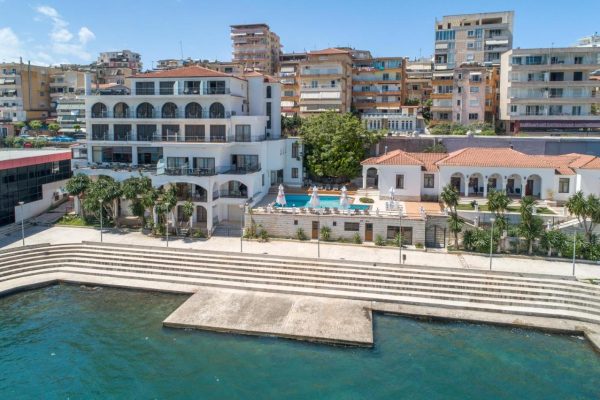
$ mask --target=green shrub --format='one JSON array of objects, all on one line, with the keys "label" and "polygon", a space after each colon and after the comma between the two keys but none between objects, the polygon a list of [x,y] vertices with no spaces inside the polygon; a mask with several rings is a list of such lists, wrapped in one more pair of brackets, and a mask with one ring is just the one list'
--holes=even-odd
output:
[{"label": "green shrub", "polygon": [[362,240],[360,235],[357,231],[353,236],[353,243],[357,244],[361,244],[362,242]]},{"label": "green shrub", "polygon": [[374,199],[373,199],[366,197],[362,197],[358,200],[361,200],[359,201],[366,204],[370,204],[374,203]]},{"label": "green shrub", "polygon": [[326,241],[330,241],[331,239],[331,228],[328,226],[322,226],[320,230],[320,236],[322,240]]},{"label": "green shrub", "polygon": [[377,234],[374,242],[376,246],[385,246],[386,244],[386,242],[382,235],[378,234]]},{"label": "green shrub", "polygon": [[301,227],[296,230],[296,238],[299,240],[307,240],[308,238],[305,233],[303,229]]},{"label": "green shrub", "polygon": [[265,242],[269,240],[269,235],[267,231],[262,227],[259,229],[258,236],[260,240]]},{"label": "green shrub", "polygon": [[206,237],[205,233],[201,230],[197,230],[193,232],[192,236],[195,238],[206,238]]},{"label": "green shrub", "polygon": [[425,248],[424,247],[423,243],[417,242],[416,244],[415,242],[415,247],[419,249]]}]

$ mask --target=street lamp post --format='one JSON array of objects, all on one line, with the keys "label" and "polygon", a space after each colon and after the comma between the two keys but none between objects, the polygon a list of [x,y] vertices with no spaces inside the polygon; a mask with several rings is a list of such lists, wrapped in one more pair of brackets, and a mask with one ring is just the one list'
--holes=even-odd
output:
[{"label": "street lamp post", "polygon": [[100,234],[101,244],[103,241],[103,203],[102,199],[99,199],[100,209]]},{"label": "street lamp post", "polygon": [[318,249],[318,258],[320,258],[320,240],[321,230],[320,221],[321,213],[321,209],[319,209],[317,213],[318,223],[317,241]]},{"label": "street lamp post", "polygon": [[24,225],[24,211],[23,207],[24,203],[23,201],[19,201],[18,203],[20,206],[21,222],[22,240],[22,245],[25,246],[25,242]]},{"label": "street lamp post", "polygon": [[239,206],[242,212],[241,219],[241,227],[240,225],[241,230],[240,237],[240,251],[242,254],[243,250],[243,246],[244,228],[245,210],[247,203],[245,202],[244,204],[240,204]]},{"label": "street lamp post", "polygon": [[572,275],[575,276],[575,269],[576,251],[576,238],[577,234],[576,230],[574,230],[573,235],[573,249],[572,268]]},{"label": "street lamp post", "polygon": [[165,220],[166,228],[166,247],[169,247],[169,229],[170,221],[168,215],[167,215]]},{"label": "street lamp post", "polygon": [[402,210],[399,205],[398,209],[399,215],[399,232],[398,236],[399,242],[399,264],[402,264]]},{"label": "street lamp post", "polygon": [[492,269],[492,262],[493,242],[493,234],[495,218],[493,217],[490,218],[491,224],[490,243],[489,268],[491,272]]}]

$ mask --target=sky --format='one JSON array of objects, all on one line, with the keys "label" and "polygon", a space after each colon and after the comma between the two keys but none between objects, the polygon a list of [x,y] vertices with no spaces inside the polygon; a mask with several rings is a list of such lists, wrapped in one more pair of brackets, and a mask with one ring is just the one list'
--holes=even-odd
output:
[{"label": "sky", "polygon": [[432,55],[435,19],[447,15],[478,12],[515,10],[514,47],[558,47],[572,45],[580,38],[600,31],[600,0],[577,0],[570,3],[554,0],[488,1],[444,0],[411,1],[365,0],[358,1],[306,0],[295,1],[271,0],[236,1],[167,0],[0,0],[0,61],[16,61],[20,57],[35,64],[88,63],[95,60],[99,52],[129,49],[141,54],[145,69],[151,68],[156,60],[170,58],[183,58],[231,60],[230,24],[266,22],[280,37],[284,52],[300,52],[336,46],[346,46],[370,50],[374,56],[403,56],[411,58]]}]

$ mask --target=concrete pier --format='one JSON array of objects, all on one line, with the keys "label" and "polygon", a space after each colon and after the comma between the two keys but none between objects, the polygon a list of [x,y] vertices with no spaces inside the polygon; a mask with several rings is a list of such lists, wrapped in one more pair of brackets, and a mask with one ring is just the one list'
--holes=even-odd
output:
[{"label": "concrete pier", "polygon": [[255,291],[202,287],[163,322],[164,326],[176,328],[186,328],[253,335],[272,336],[333,344],[361,346],[373,346],[372,314],[369,302],[334,298],[272,293]]}]

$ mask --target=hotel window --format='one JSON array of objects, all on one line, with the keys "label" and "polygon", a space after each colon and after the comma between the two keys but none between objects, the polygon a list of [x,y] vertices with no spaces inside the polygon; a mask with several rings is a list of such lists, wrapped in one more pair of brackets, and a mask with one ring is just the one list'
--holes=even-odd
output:
[{"label": "hotel window", "polygon": [[559,193],[569,193],[569,189],[570,179],[568,178],[560,178],[559,181]]},{"label": "hotel window", "polygon": [[298,158],[299,143],[298,142],[294,142],[291,147],[291,157],[294,158]]},{"label": "hotel window", "polygon": [[298,168],[294,167],[291,171],[292,179],[297,179],[298,177]]},{"label": "hotel window", "polygon": [[175,82],[173,81],[169,81],[165,82],[160,82],[159,85],[159,94],[162,95],[173,95],[174,93],[174,86]]},{"label": "hotel window", "polygon": [[480,89],[479,91],[479,87],[475,86],[471,87],[470,88],[470,93],[479,93]]},{"label": "hotel window", "polygon": [[136,82],[136,95],[154,95],[154,82]]},{"label": "hotel window", "polygon": [[311,88],[317,88],[318,86],[318,81],[314,80],[312,80],[311,83]]},{"label": "hotel window", "polygon": [[272,90],[271,86],[267,86],[266,89],[266,98],[271,98],[272,96]]},{"label": "hotel window", "polygon": [[389,79],[389,73],[384,73],[382,79],[384,81],[390,80]]},{"label": "hotel window", "polygon": [[235,141],[238,142],[250,142],[251,140],[251,125],[247,124],[243,124],[245,125],[235,125]]},{"label": "hotel window", "polygon": [[573,74],[573,80],[576,81],[582,81],[583,79],[583,72],[579,71],[575,71]]},{"label": "hotel window", "polygon": [[434,174],[425,174],[424,177],[424,188],[434,188]]},{"label": "hotel window", "polygon": [[572,113],[570,114],[575,115],[581,115],[581,106],[572,106]]},{"label": "hotel window", "polygon": [[479,105],[479,100],[477,99],[470,99],[469,102],[469,106],[472,107],[478,107]]},{"label": "hotel window", "polygon": [[344,225],[344,231],[351,231],[358,232],[360,229],[360,223],[350,222],[345,222]]},{"label": "hotel window", "polygon": [[583,64],[583,57],[577,56],[575,57],[574,58],[574,64]]},{"label": "hotel window", "polygon": [[468,117],[470,121],[471,120],[478,120],[478,113],[469,113]]},{"label": "hotel window", "polygon": [[456,115],[456,121],[460,121],[461,117],[461,115],[462,114],[458,113]]},{"label": "hotel window", "polygon": [[460,106],[461,105],[461,101],[459,98],[457,101],[457,104],[455,105]]},{"label": "hotel window", "polygon": [[400,175],[396,175],[396,188],[399,189],[404,189],[404,175],[402,174],[398,174]]}]

